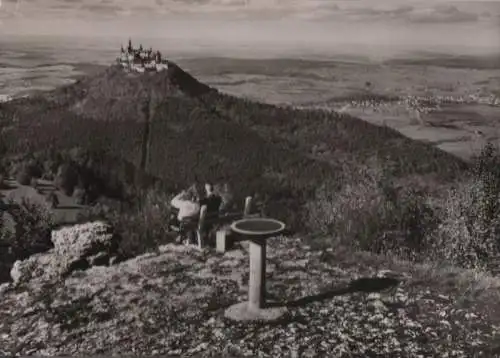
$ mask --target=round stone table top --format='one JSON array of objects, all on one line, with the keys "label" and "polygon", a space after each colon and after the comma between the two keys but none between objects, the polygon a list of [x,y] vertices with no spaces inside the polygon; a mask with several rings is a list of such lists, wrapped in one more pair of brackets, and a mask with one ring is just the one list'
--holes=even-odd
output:
[{"label": "round stone table top", "polygon": [[284,230],[286,225],[284,223],[274,219],[268,218],[246,218],[233,222],[231,225],[231,230],[239,234],[246,235],[244,236],[259,237],[279,234]]}]

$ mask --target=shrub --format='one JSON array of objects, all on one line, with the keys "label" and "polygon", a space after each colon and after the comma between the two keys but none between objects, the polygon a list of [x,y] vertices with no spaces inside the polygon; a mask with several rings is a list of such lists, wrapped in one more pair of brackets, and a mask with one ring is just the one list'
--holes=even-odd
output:
[{"label": "shrub", "polygon": [[10,280],[10,271],[12,263],[15,262],[15,258],[12,254],[10,247],[10,243],[14,234],[12,230],[13,229],[9,224],[6,219],[6,215],[0,211],[0,283]]},{"label": "shrub", "polygon": [[73,193],[75,187],[78,183],[78,172],[76,167],[71,161],[70,163],[66,163],[59,166],[57,174],[55,179],[55,183],[56,187],[63,191],[66,195],[71,196]]},{"label": "shrub", "polygon": [[55,192],[51,191],[46,197],[46,200],[48,204],[52,209],[57,208],[59,204],[59,200],[57,195]]},{"label": "shrub", "polygon": [[87,204],[87,194],[85,190],[85,189],[78,187],[74,190],[73,194],[73,198],[74,197],[77,204],[79,205],[83,205]]},{"label": "shrub", "polygon": [[475,163],[471,177],[457,188],[450,190],[446,199],[443,212],[443,221],[436,231],[433,240],[433,257],[442,257],[454,263],[465,267],[483,269],[487,267],[489,259],[500,254],[500,205],[499,201],[500,195],[500,158],[498,149],[489,143],[475,159]]},{"label": "shrub", "polygon": [[371,171],[367,168],[360,168],[357,170],[349,170],[343,171],[342,179],[338,182],[325,182],[316,190],[315,199],[307,204],[308,218],[308,227],[312,230],[318,231],[324,234],[334,233],[344,232],[351,232],[352,224],[350,216],[355,212],[358,212],[363,209],[367,213],[380,205],[380,195],[378,184],[382,177],[382,173],[376,170]]},{"label": "shrub", "polygon": [[21,158],[19,162],[12,168],[12,173],[15,177],[18,182],[22,185],[30,185],[33,178],[40,178],[43,173],[43,169],[39,162],[33,159]]},{"label": "shrub", "polygon": [[9,202],[9,211],[15,223],[14,235],[10,239],[8,243],[16,259],[24,259],[35,253],[46,251],[52,247],[52,243],[50,239],[53,219],[49,209],[41,205],[36,204],[24,199],[19,205],[13,202]]},{"label": "shrub", "polygon": [[165,233],[169,232],[167,226],[170,213],[170,195],[156,189],[151,189],[144,193],[140,200],[138,205],[132,208],[124,208],[120,210],[115,210],[103,205],[98,205],[83,211],[79,218],[79,221],[88,221],[98,219],[107,221],[117,229],[117,233],[123,238],[120,245],[120,254],[124,257],[133,257],[155,249],[160,245],[167,242]]},{"label": "shrub", "polygon": [[29,159],[26,165],[31,176],[35,178],[41,178],[43,174],[43,166],[40,162],[39,160],[33,159]]},{"label": "shrub", "polygon": [[34,188],[37,188],[38,182],[36,178],[34,177],[32,177],[30,181],[29,185]]},{"label": "shrub", "polygon": [[392,253],[406,258],[419,259],[426,251],[428,238],[438,223],[435,211],[427,201],[425,193],[412,189],[400,189],[389,178],[387,169],[379,167],[373,169],[363,168],[356,173],[347,173],[342,183],[330,184],[326,183],[318,189],[315,200],[307,204],[309,214],[308,221],[309,227],[316,228],[323,234],[334,235],[336,240],[362,250],[373,251],[379,253]]},{"label": "shrub", "polygon": [[18,169],[16,175],[16,179],[19,184],[24,185],[30,185],[31,181],[33,177],[30,172],[28,167],[25,165],[21,165]]},{"label": "shrub", "polygon": [[437,228],[440,222],[436,208],[432,206],[428,200],[428,196],[423,192],[413,188],[409,188],[400,192],[392,206],[393,210],[393,226],[399,234],[399,240],[383,240],[390,247],[386,247],[386,251],[393,252],[406,259],[417,260],[425,259],[430,245],[431,236]]},{"label": "shrub", "polygon": [[4,213],[0,212],[0,244],[9,242],[12,239],[13,233],[9,227],[8,227],[6,219]]},{"label": "shrub", "polygon": [[232,191],[228,183],[223,183],[225,184],[215,184],[214,188],[214,192],[222,198],[222,201],[220,209],[222,211],[230,211],[234,205],[234,196]]},{"label": "shrub", "polygon": [[44,172],[42,178],[48,180],[53,180],[57,172],[58,166],[56,162],[52,160],[48,159],[44,161],[43,166],[43,170]]}]

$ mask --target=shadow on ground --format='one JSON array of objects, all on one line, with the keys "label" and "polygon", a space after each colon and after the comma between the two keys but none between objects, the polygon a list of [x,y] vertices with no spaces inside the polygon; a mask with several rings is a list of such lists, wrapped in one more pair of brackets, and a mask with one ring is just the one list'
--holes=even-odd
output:
[{"label": "shadow on ground", "polygon": [[269,307],[285,306],[289,308],[301,307],[311,303],[323,301],[338,296],[358,292],[370,293],[379,292],[393,288],[395,288],[401,281],[394,278],[389,278],[369,277],[367,278],[362,278],[352,281],[347,287],[334,289],[314,295],[304,297],[293,301],[277,302],[270,302],[266,305]]},{"label": "shadow on ground", "polygon": [[84,206],[75,204],[76,205],[60,205],[54,208],[56,210],[79,210],[83,208],[84,208]]}]

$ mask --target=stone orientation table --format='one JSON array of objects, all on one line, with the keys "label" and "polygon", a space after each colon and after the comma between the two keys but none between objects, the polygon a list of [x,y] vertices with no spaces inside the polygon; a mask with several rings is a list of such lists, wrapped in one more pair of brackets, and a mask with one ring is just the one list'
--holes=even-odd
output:
[{"label": "stone orientation table", "polygon": [[285,224],[277,220],[269,218],[245,218],[234,222],[231,226],[231,230],[240,237],[240,241],[248,240],[250,243],[249,248],[250,264],[248,301],[236,304],[228,308],[225,313],[225,317],[239,321],[271,321],[281,318],[287,311],[285,307],[271,307],[266,304],[266,241],[284,231]]}]

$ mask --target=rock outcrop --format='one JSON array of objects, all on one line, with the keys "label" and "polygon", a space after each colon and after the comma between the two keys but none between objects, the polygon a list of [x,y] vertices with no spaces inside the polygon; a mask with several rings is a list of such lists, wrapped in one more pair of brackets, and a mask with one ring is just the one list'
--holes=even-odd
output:
[{"label": "rock outcrop", "polygon": [[[463,307],[443,284],[429,280],[429,272],[379,259],[366,255],[352,253],[337,246],[329,251],[313,250],[305,239],[273,238],[267,245],[267,300],[289,307],[290,316],[281,324],[243,323],[233,322],[225,317],[225,310],[232,305],[248,300],[248,250],[238,246],[222,256],[210,250],[199,251],[190,247],[170,244],[158,247],[157,251],[139,256],[108,267],[100,266],[72,273],[60,282],[45,284],[31,282],[23,287],[13,288],[0,285],[0,356],[68,356],[91,355],[107,356],[140,355],[195,357],[375,357],[451,357],[496,356],[487,348],[500,337],[500,327],[490,322],[490,317],[477,310],[484,305]],[[370,293],[360,285],[386,281],[377,278],[407,276],[399,285],[386,290]]]},{"label": "rock outcrop", "polygon": [[59,229],[52,232],[51,240],[54,244],[54,248],[47,252],[34,255],[25,260],[19,260],[15,262],[11,270],[11,277],[15,285],[29,282],[35,280],[46,282],[53,282],[65,277],[74,271],[87,269],[93,266],[108,266],[117,261],[117,253],[119,245],[119,237],[113,232],[113,228],[104,222],[96,221],[98,222],[87,223]]}]

